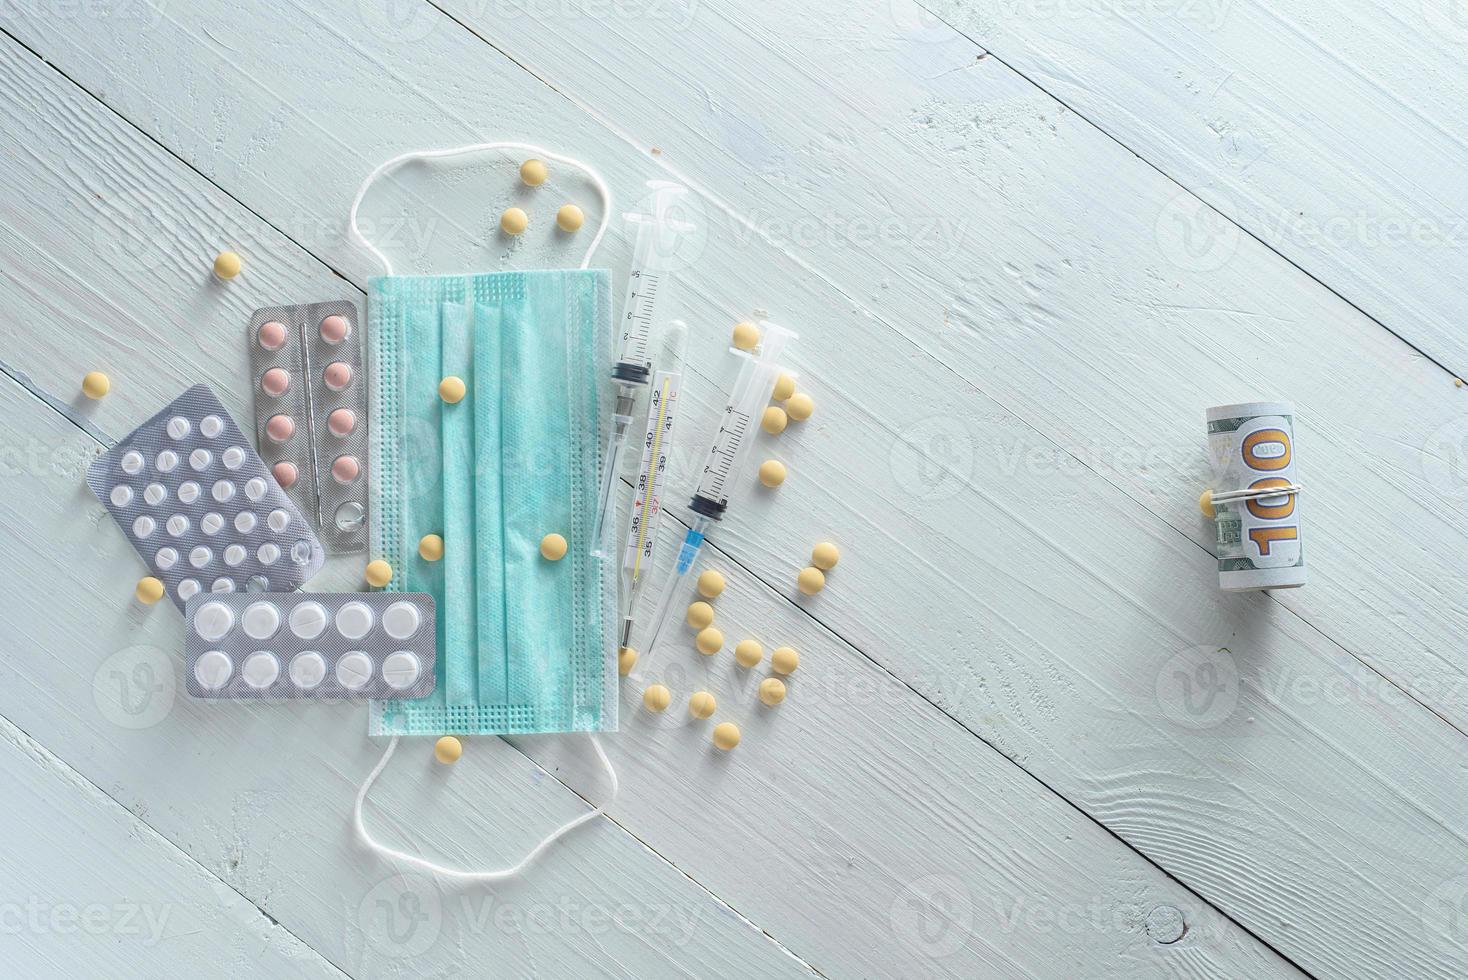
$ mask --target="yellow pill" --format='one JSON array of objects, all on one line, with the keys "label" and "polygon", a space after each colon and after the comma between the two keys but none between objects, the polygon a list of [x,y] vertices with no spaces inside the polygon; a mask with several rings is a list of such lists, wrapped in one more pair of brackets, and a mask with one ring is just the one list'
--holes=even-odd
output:
[{"label": "yellow pill", "polygon": [[710,569],[701,573],[697,581],[697,590],[699,594],[707,598],[717,597],[725,588],[725,581],[723,576],[717,571]]},{"label": "yellow pill", "polygon": [[574,232],[581,228],[584,221],[584,215],[581,209],[573,204],[565,204],[558,210],[556,218],[557,225],[560,230],[567,233]]},{"label": "yellow pill", "polygon": [[791,396],[786,403],[786,410],[790,418],[797,421],[807,420],[814,412],[814,403],[810,396],[802,392]]},{"label": "yellow pill", "polygon": [[156,577],[148,576],[139,580],[135,589],[135,595],[138,601],[147,605],[154,604],[164,596],[164,584]]},{"label": "yellow pill", "polygon": [[441,536],[434,534],[426,534],[419,540],[418,551],[421,558],[427,561],[437,561],[443,558],[444,552],[444,542]]},{"label": "yellow pill", "polygon": [[232,251],[223,251],[216,256],[213,265],[213,271],[216,276],[224,280],[232,279],[238,275],[242,268],[242,261],[240,256]]},{"label": "yellow pill", "polygon": [[752,350],[757,346],[760,340],[760,333],[758,327],[751,321],[741,321],[733,327],[732,340],[733,346],[741,350]]},{"label": "yellow pill", "polygon": [[775,672],[788,675],[798,668],[799,662],[799,656],[796,650],[787,646],[774,649],[771,658],[771,667]]},{"label": "yellow pill", "polygon": [[771,677],[764,680],[759,684],[758,695],[761,702],[768,706],[774,706],[780,704],[786,696],[786,686],[781,680]]},{"label": "yellow pill", "polygon": [[738,643],[735,648],[734,655],[737,663],[742,667],[751,668],[757,665],[763,657],[762,645],[758,641],[751,639],[746,639]]},{"label": "yellow pill", "polygon": [[768,406],[765,410],[760,424],[765,432],[771,434],[778,434],[784,431],[788,420],[785,410],[777,406]]},{"label": "yellow pill", "polygon": [[561,534],[552,532],[545,535],[540,542],[540,553],[546,560],[556,561],[562,558],[567,552],[567,541]]},{"label": "yellow pill", "polygon": [[459,739],[453,736],[441,736],[434,744],[434,757],[440,764],[449,765],[457,761],[462,755],[462,745]]},{"label": "yellow pill", "polygon": [[649,710],[655,712],[662,712],[668,707],[671,701],[671,693],[666,686],[659,684],[654,684],[645,689],[643,696],[644,706]]},{"label": "yellow pill", "polygon": [[456,376],[447,376],[441,380],[438,389],[440,397],[446,404],[457,404],[466,396],[466,386],[464,381]]},{"label": "yellow pill", "polygon": [[393,574],[392,566],[384,560],[378,559],[368,563],[365,570],[365,580],[370,586],[380,588],[385,586],[391,581]]},{"label": "yellow pill", "polygon": [[715,654],[721,650],[724,642],[723,634],[717,628],[710,626],[700,630],[695,638],[695,645],[699,652],[707,656]]},{"label": "yellow pill", "polygon": [[839,552],[836,546],[830,542],[821,542],[814,547],[811,554],[811,562],[818,570],[829,570],[837,565],[839,559]]},{"label": "yellow pill", "polygon": [[715,746],[724,751],[730,751],[739,744],[741,737],[740,730],[734,723],[724,722],[715,726],[712,733],[712,740]]},{"label": "yellow pill", "polygon": [[1211,489],[1205,489],[1200,496],[1199,501],[1199,507],[1201,512],[1206,516],[1210,518],[1216,517],[1216,510],[1212,501],[1212,493]]},{"label": "yellow pill", "polygon": [[783,483],[787,474],[785,465],[778,460],[768,459],[761,464],[758,471],[759,480],[765,486],[771,488],[777,487]]},{"label": "yellow pill", "polygon": [[825,575],[820,569],[812,567],[806,567],[798,574],[797,583],[799,590],[806,595],[814,595],[823,589],[825,584]]},{"label": "yellow pill", "polygon": [[107,375],[98,371],[93,371],[86,374],[82,381],[82,391],[87,397],[95,400],[103,397],[110,391],[110,381]]},{"label": "yellow pill", "polygon": [[524,232],[528,226],[528,217],[525,211],[517,207],[509,207],[502,214],[500,221],[500,227],[506,234],[517,236]]},{"label": "yellow pill", "polygon": [[714,618],[714,610],[710,604],[700,601],[696,601],[688,606],[686,617],[686,621],[688,625],[696,629],[703,629],[711,624]]},{"label": "yellow pill", "polygon": [[689,700],[689,712],[692,717],[699,719],[707,719],[715,712],[717,705],[716,700],[710,692],[704,691],[698,691]]},{"label": "yellow pill", "polygon": [[522,182],[529,186],[539,186],[545,182],[548,176],[546,165],[542,160],[532,158],[523,162],[519,171]]},{"label": "yellow pill", "polygon": [[795,378],[787,373],[781,373],[775,383],[772,395],[772,399],[776,401],[784,401],[790,398],[795,392]]},{"label": "yellow pill", "polygon": [[638,657],[637,651],[629,647],[620,647],[618,654],[618,671],[621,676],[627,676],[634,667]]}]

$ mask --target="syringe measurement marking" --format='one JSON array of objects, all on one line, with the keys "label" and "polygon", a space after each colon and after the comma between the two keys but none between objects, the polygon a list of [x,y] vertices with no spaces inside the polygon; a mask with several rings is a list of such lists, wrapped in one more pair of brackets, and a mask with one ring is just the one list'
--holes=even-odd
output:
[{"label": "syringe measurement marking", "polygon": [[626,314],[627,320],[640,325],[640,329],[634,331],[629,327],[624,329],[622,341],[632,340],[632,345],[627,353],[633,359],[645,363],[647,348],[650,336],[654,305],[660,280],[659,276],[642,273],[634,276],[640,284],[633,293],[631,305],[635,307]]},{"label": "syringe measurement marking", "polygon": [[710,483],[700,485],[700,494],[714,501],[723,502],[723,488],[733,462],[733,456],[742,440],[750,422],[750,417],[746,414],[735,410],[731,406],[726,409],[726,421],[721,427],[715,443],[715,462],[705,467],[705,475],[713,478]]}]

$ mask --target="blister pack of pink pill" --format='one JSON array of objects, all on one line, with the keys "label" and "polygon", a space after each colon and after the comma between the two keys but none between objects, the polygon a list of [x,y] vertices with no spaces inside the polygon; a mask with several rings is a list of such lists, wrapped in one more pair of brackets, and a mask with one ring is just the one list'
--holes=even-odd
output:
[{"label": "blister pack of pink pill", "polygon": [[362,336],[356,306],[350,300],[260,308],[251,317],[248,333],[258,447],[274,476],[303,512],[313,516],[321,540],[330,554],[365,550],[368,536],[367,439],[367,385],[363,373]]}]

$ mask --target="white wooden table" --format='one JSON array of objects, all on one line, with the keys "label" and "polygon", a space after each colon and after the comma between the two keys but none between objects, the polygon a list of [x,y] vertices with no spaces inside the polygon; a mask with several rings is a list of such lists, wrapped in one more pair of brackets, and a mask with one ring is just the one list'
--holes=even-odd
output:
[{"label": "white wooden table", "polygon": [[[712,0],[419,0],[268,3],[29,0],[0,10],[0,556],[8,583],[0,673],[0,962],[11,976],[882,976],[1458,978],[1468,974],[1468,389],[1462,308],[1468,241],[1468,19],[1452,1],[1152,0],[819,0],[783,5]],[[258,305],[363,296],[373,263],[343,235],[346,206],[362,174],[398,151],[524,138],[594,161],[626,206],[650,177],[682,180],[698,191],[702,244],[678,305],[693,327],[686,444],[708,429],[731,377],[728,326],[759,308],[802,333],[793,359],[818,413],[767,446],[792,473],[778,493],[753,495],[712,537],[710,560],[731,582],[717,609],[725,635],[801,649],[785,705],[764,710],[730,655],[666,654],[675,707],[659,717],[640,710],[641,670],[622,685],[623,729],[607,741],[624,787],[614,807],[505,888],[458,888],[384,865],[354,843],[345,820],[356,785],[378,757],[361,706],[198,704],[181,690],[181,617],[130,600],[141,564],[82,482],[87,461],[190,383],[205,380],[248,417],[242,325]],[[498,864],[603,794],[583,738],[472,739],[452,770],[408,742],[375,794],[373,818],[393,842],[455,862]],[[1221,596],[1196,495],[1207,479],[1203,408],[1259,395],[1293,399],[1299,412],[1310,585],[1281,595]],[[565,265],[567,249],[548,229],[555,204],[593,199],[564,169],[534,196],[515,189],[512,159],[488,155],[463,167],[411,166],[368,198],[365,215],[403,269],[436,271]],[[681,707],[694,689],[710,689],[746,738],[723,757]],[[828,537],[844,552],[824,594],[805,600],[792,586],[808,546]],[[511,200],[528,201],[533,230],[511,247],[494,229]],[[312,589],[356,588],[362,561],[333,558]],[[226,246],[245,255],[243,276],[218,284],[208,264]],[[618,228],[599,258],[621,282],[630,247]],[[113,394],[88,403],[78,383],[94,367],[112,375]]]}]

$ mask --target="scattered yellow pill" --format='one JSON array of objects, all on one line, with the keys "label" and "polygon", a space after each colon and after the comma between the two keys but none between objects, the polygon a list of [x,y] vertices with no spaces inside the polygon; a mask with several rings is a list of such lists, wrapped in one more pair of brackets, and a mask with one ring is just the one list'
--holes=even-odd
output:
[{"label": "scattered yellow pill", "polygon": [[689,700],[689,712],[692,717],[700,719],[707,719],[715,712],[717,705],[716,700],[710,692],[704,691],[698,691]]},{"label": "scattered yellow pill", "polygon": [[715,598],[725,589],[725,581],[723,576],[717,571],[711,569],[703,571],[699,576],[697,582],[697,592],[706,598]]},{"label": "scattered yellow pill", "polygon": [[621,676],[627,676],[633,668],[638,658],[637,651],[631,647],[619,647],[618,658],[618,671]]},{"label": "scattered yellow pill", "polygon": [[1202,514],[1210,518],[1216,517],[1216,510],[1212,501],[1212,493],[1211,489],[1205,489],[1200,496],[1199,501],[1199,507]]},{"label": "scattered yellow pill", "polygon": [[813,567],[806,567],[798,574],[797,583],[799,590],[806,595],[814,595],[823,589],[825,584],[825,575],[820,569]]},{"label": "scattered yellow pill", "polygon": [[788,419],[785,410],[777,406],[768,406],[765,410],[760,424],[765,432],[771,434],[779,434],[786,428]]},{"label": "scattered yellow pill", "polygon": [[733,327],[732,342],[733,346],[741,350],[752,350],[757,346],[760,340],[760,333],[758,327],[751,321],[741,321]]},{"label": "scattered yellow pill", "polygon": [[659,684],[654,684],[645,689],[643,696],[644,706],[649,710],[655,712],[662,712],[668,707],[671,701],[671,693],[666,686]]},{"label": "scattered yellow pill", "polygon": [[799,664],[799,656],[796,650],[787,646],[774,649],[771,658],[771,668],[778,673],[787,675],[796,670]]},{"label": "scattered yellow pill", "polygon": [[742,667],[751,668],[757,665],[763,657],[762,645],[758,641],[751,639],[746,639],[738,643],[735,648],[734,655],[737,663]]},{"label": "scattered yellow pill", "polygon": [[686,621],[688,625],[696,629],[704,629],[712,623],[714,618],[714,611],[711,605],[706,602],[696,601],[688,606],[686,617]]},{"label": "scattered yellow pill", "polygon": [[434,534],[426,534],[419,540],[418,551],[421,558],[427,561],[437,561],[443,558],[444,552],[444,542],[441,536]]},{"label": "scattered yellow pill", "polygon": [[567,541],[561,534],[553,532],[547,534],[542,538],[539,546],[541,555],[549,561],[556,561],[562,558],[567,552]]},{"label": "scattered yellow pill", "polygon": [[765,486],[771,488],[777,487],[783,483],[787,474],[785,465],[776,459],[770,459],[761,463],[758,472],[760,482]]},{"label": "scattered yellow pill", "polygon": [[581,209],[573,204],[565,204],[557,211],[556,222],[558,227],[561,231],[569,233],[574,232],[581,228],[584,221],[584,215]]},{"label": "scattered yellow pill", "polygon": [[695,645],[699,652],[707,656],[717,653],[723,648],[724,638],[721,632],[716,627],[709,626],[700,630],[695,638]]},{"label": "scattered yellow pill", "polygon": [[808,419],[814,412],[814,403],[810,396],[802,392],[793,395],[786,401],[786,410],[790,419],[801,421]]},{"label": "scattered yellow pill", "polygon": [[98,371],[93,371],[86,374],[82,381],[82,391],[87,397],[95,400],[103,397],[110,391],[110,381],[107,375]]},{"label": "scattered yellow pill", "polygon": [[768,706],[774,706],[780,704],[786,696],[786,686],[781,680],[771,677],[764,680],[759,684],[758,695],[761,702]]},{"label": "scattered yellow pill", "polygon": [[545,163],[538,159],[532,158],[523,162],[519,171],[520,177],[524,184],[531,186],[539,186],[544,183],[548,176],[548,172]]},{"label": "scattered yellow pill", "polygon": [[164,596],[164,584],[156,577],[148,576],[139,580],[135,589],[135,595],[138,601],[147,605],[154,604]]},{"label": "scattered yellow pill", "polygon": [[466,386],[464,381],[456,376],[447,376],[441,380],[438,389],[440,397],[446,404],[457,404],[466,396]]},{"label": "scattered yellow pill", "polygon": [[221,279],[226,280],[232,279],[238,275],[242,268],[242,261],[240,256],[232,251],[223,251],[216,256],[213,265],[214,274]]},{"label": "scattered yellow pill", "polygon": [[814,547],[811,554],[811,564],[822,571],[835,567],[839,560],[839,550],[832,542],[821,542]]},{"label": "scattered yellow pill", "polygon": [[741,737],[740,730],[734,723],[726,722],[716,725],[712,733],[712,740],[715,746],[724,751],[730,751],[739,744]]},{"label": "scattered yellow pill", "polygon": [[459,739],[453,736],[441,736],[434,744],[434,757],[440,764],[449,765],[457,761],[462,755],[462,745]]},{"label": "scattered yellow pill", "polygon": [[370,586],[380,588],[385,586],[392,580],[393,570],[389,563],[378,558],[368,563],[365,570],[365,580]]},{"label": "scattered yellow pill", "polygon": [[517,207],[509,207],[502,214],[500,221],[500,227],[506,234],[517,236],[524,232],[528,226],[528,217],[525,211]]},{"label": "scattered yellow pill", "polygon": [[784,401],[790,398],[795,392],[795,378],[787,373],[781,373],[776,380],[772,394],[772,399],[776,401]]}]

